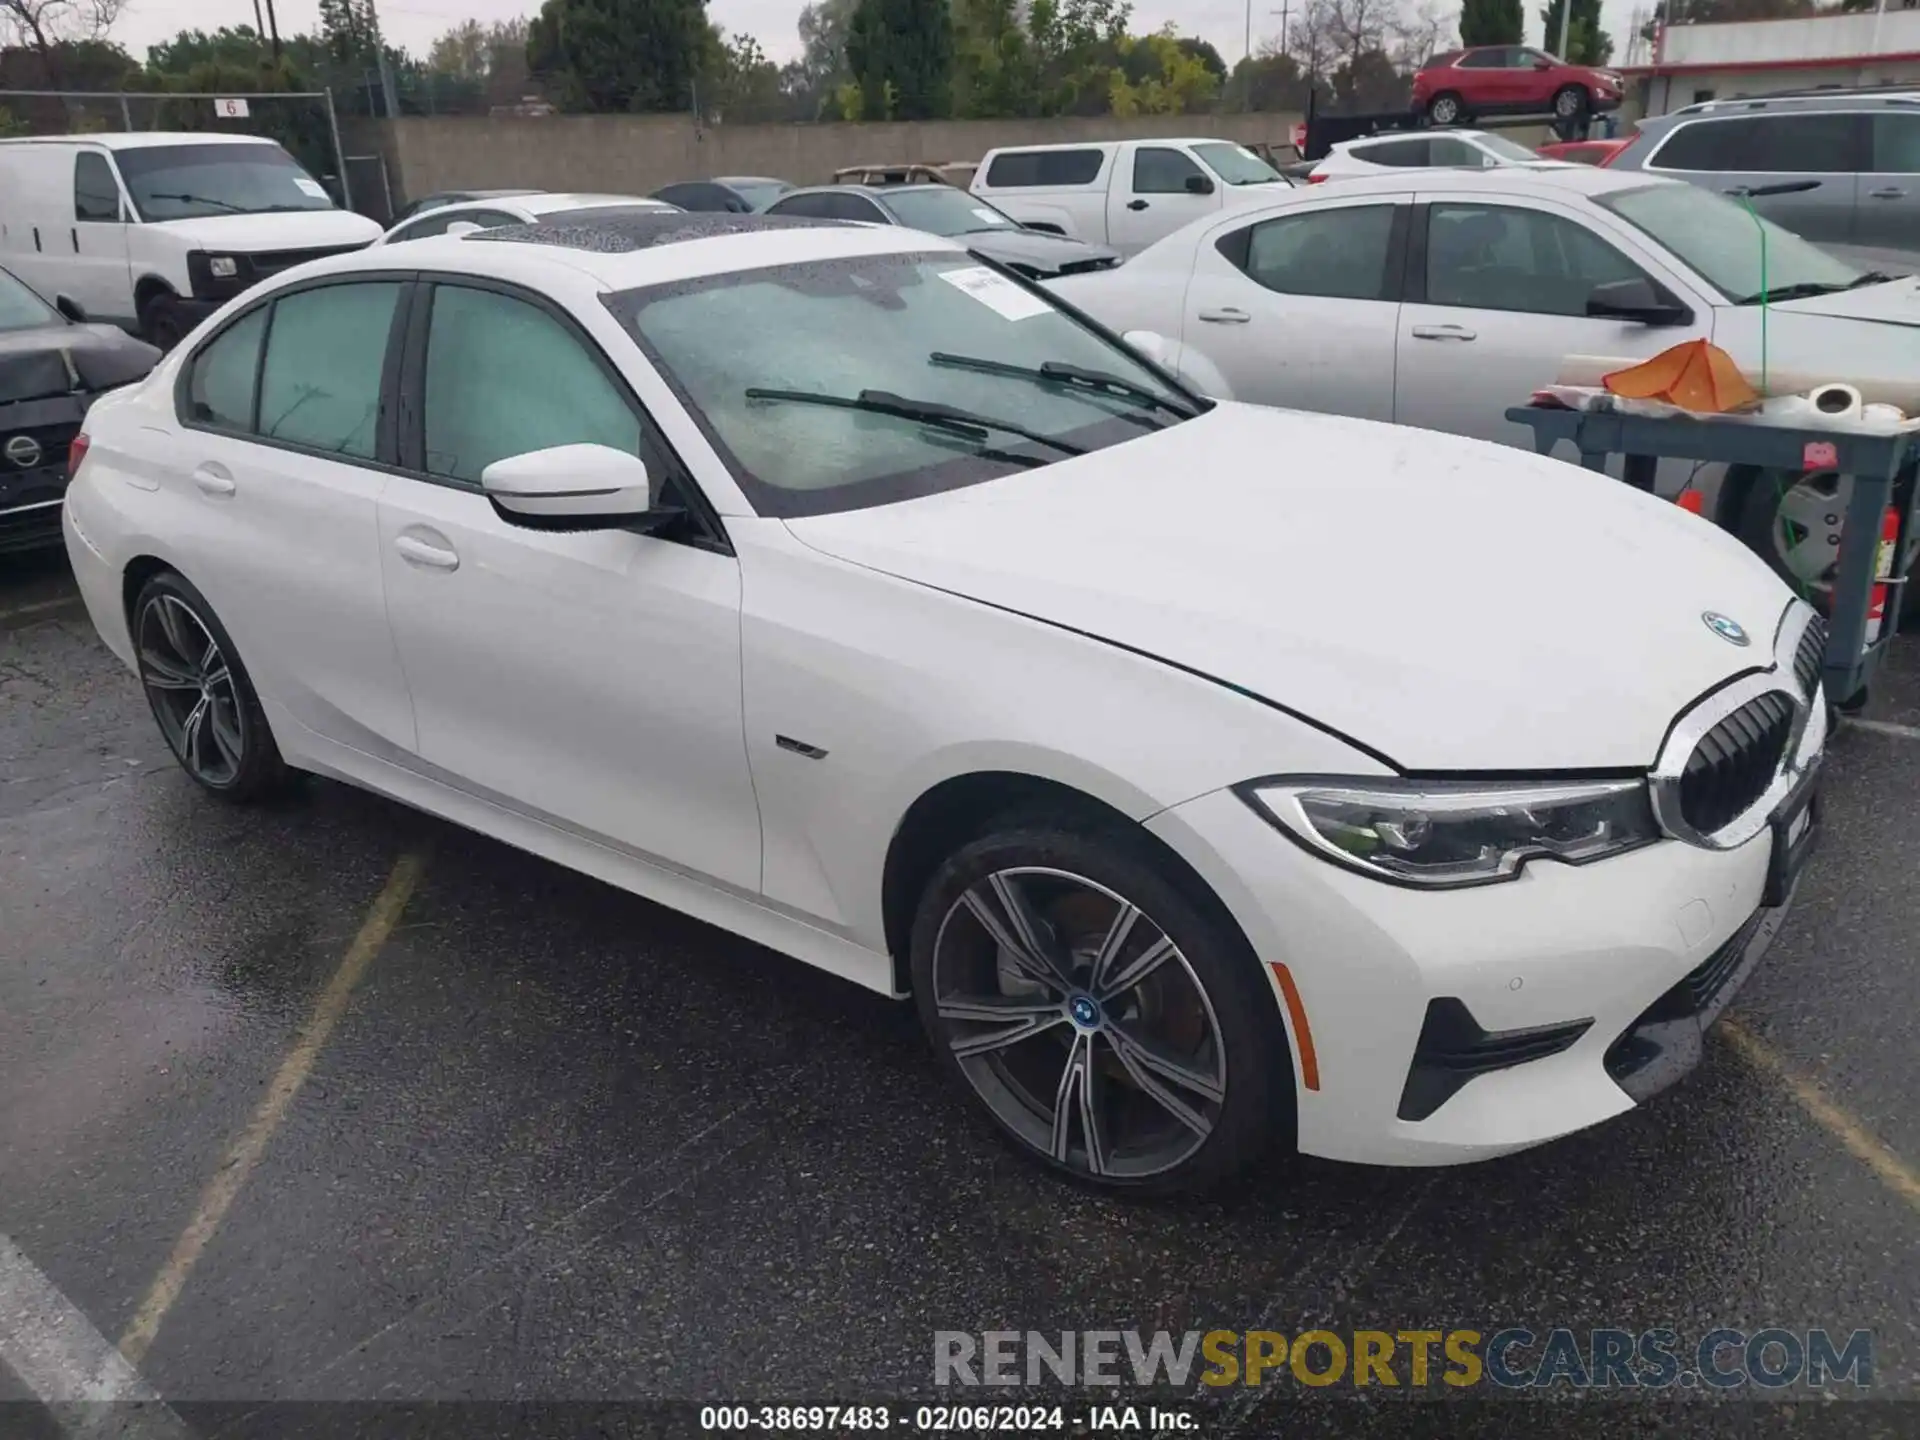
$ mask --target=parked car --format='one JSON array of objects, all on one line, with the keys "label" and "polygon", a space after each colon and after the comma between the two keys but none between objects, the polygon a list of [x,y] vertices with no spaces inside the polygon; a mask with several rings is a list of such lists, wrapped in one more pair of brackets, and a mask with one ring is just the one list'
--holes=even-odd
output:
[{"label": "parked car", "polygon": [[1056,234],[1024,228],[988,201],[942,183],[917,183],[886,187],[851,185],[815,187],[793,191],[772,204],[766,214],[820,218],[902,226],[960,240],[970,249],[1035,279],[1107,269],[1121,262],[1119,251]]},{"label": "parked car", "polygon": [[1051,231],[1132,254],[1193,220],[1230,207],[1260,202],[1291,183],[1244,146],[1214,139],[1115,142],[1007,148],[989,151],[974,176],[969,190],[1029,228]]},{"label": "parked car", "polygon": [[92,402],[100,395],[145,377],[161,356],[157,349],[110,325],[87,323],[83,309],[68,296],[51,305],[10,272],[0,268],[0,554],[60,544],[60,509],[68,478],[69,449]]},{"label": "parked car", "polygon": [[[1508,422],[1504,412],[1555,379],[1565,356],[1646,359],[1685,339],[1709,338],[1753,374],[1762,368],[1762,279],[1771,290],[1766,359],[1773,373],[1882,386],[1920,408],[1920,282],[1862,271],[1770,224],[1764,262],[1754,220],[1734,202],[1636,172],[1568,166],[1396,173],[1314,188],[1189,227],[1111,273],[1053,281],[1058,293],[1113,329],[1160,333],[1209,359],[1238,399],[1376,419],[1531,447],[1531,430]],[[1785,477],[1739,468],[1718,487],[1717,515],[1809,595],[1822,598],[1831,587],[1847,485],[1829,470]],[[1668,472],[1676,490],[1693,467]]]},{"label": "parked car", "polygon": [[512,188],[508,189],[451,190],[432,193],[404,207],[394,218],[391,224],[397,225],[443,206],[478,200],[494,200],[537,193],[531,189]]},{"label": "parked car", "polygon": [[[890,165],[862,165],[840,168],[834,172],[832,183],[839,185],[891,186],[933,183],[965,187],[977,167],[964,164],[943,166],[915,162]],[[965,173],[964,179],[955,179],[956,171]]]},{"label": "parked car", "polygon": [[786,181],[767,177],[728,176],[701,181],[678,182],[654,191],[652,197],[687,211],[700,212],[753,213],[763,209],[794,187]]},{"label": "parked car", "polygon": [[166,350],[227,299],[292,265],[366,246],[381,233],[376,222],[337,207],[323,186],[278,145],[261,137],[203,132],[134,132],[0,141],[0,260],[40,293],[69,295],[96,319],[119,325]]},{"label": "parked car", "polygon": [[1857,92],[1708,102],[1640,122],[1639,130],[1609,165],[1614,170],[1672,176],[1725,194],[1751,188],[1804,187],[1750,198],[1755,211],[1814,242],[1910,257],[1920,253],[1920,93]]},{"label": "parked car", "polygon": [[1818,620],[1730,537],[1608,479],[1524,452],[1349,420],[1203,400],[1022,281],[981,266],[958,243],[895,227],[664,213],[410,244],[403,272],[377,252],[323,261],[235,303],[141,388],[98,405],[65,512],[67,547],[92,622],[145,689],[161,733],[195,783],[232,801],[265,797],[297,769],[339,777],[611,882],[917,1006],[942,1068],[1020,1150],[1074,1175],[1125,1191],[1190,1188],[1239,1170],[1275,1139],[1347,1161],[1436,1164],[1510,1152],[1613,1117],[1678,1077],[1780,923],[1811,840],[1827,713],[1815,699]]},{"label": "parked car", "polygon": [[1541,158],[1604,167],[1609,165],[1630,142],[1630,137],[1551,142],[1537,146],[1537,153]]},{"label": "parked car", "polygon": [[603,220],[630,213],[672,213],[679,208],[666,202],[642,197],[561,192],[521,192],[516,195],[489,200],[448,204],[391,229],[375,243],[385,245],[448,234],[458,235],[502,226],[532,224],[553,225],[576,223],[590,215]]},{"label": "parked car", "polygon": [[1474,129],[1443,132],[1394,133],[1337,143],[1312,170],[1308,178],[1311,184],[1408,168],[1457,168],[1480,169],[1516,165],[1538,166],[1559,163],[1499,135]]},{"label": "parked car", "polygon": [[1437,125],[1452,125],[1492,115],[1550,115],[1562,121],[1619,108],[1623,90],[1623,78],[1612,70],[1569,64],[1530,46],[1492,45],[1449,51],[1433,56],[1414,74],[1411,107]]}]

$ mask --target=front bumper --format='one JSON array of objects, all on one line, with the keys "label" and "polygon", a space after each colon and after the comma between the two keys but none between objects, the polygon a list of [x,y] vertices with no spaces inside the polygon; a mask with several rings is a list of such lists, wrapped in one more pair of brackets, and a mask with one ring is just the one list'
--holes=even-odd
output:
[{"label": "front bumper", "polygon": [[[1349,1161],[1401,1165],[1446,1164],[1501,1155],[1577,1131],[1626,1111],[1687,1073],[1702,1055],[1701,1037],[1758,963],[1780,928],[1818,828],[1813,812],[1792,846],[1777,844],[1778,825],[1733,850],[1711,851],[1672,840],[1586,866],[1535,862],[1517,881],[1467,890],[1427,892],[1397,887],[1331,865],[1290,844],[1231,792],[1216,792],[1161,813],[1147,824],[1194,864],[1235,915],[1263,962],[1284,964],[1296,988],[1317,1061],[1317,1089],[1299,1072],[1298,1140],[1302,1152]],[[1303,1046],[1276,974],[1275,1003],[1289,1029],[1297,1067]],[[1461,1068],[1437,1088],[1419,1083],[1421,1063]],[[1781,805],[1781,815],[1812,796],[1811,781]]]},{"label": "front bumper", "polygon": [[[68,481],[67,468],[68,448],[81,423],[91,397],[86,395],[61,395],[0,405],[0,553],[22,552],[60,544],[61,503]],[[9,449],[14,441],[31,442],[33,459],[23,465]]]}]

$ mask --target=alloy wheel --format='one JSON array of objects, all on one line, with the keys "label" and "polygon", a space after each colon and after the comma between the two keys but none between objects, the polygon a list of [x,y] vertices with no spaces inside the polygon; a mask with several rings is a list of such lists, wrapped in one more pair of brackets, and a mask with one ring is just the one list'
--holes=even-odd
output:
[{"label": "alloy wheel", "polygon": [[1057,1163],[1093,1179],[1139,1179],[1173,1170],[1192,1158],[1213,1134],[1225,1099],[1227,1075],[1223,1036],[1211,999],[1179,947],[1149,916],[1121,895],[1085,877],[1052,868],[1020,867],[994,871],[960,894],[940,923],[933,954],[934,1005],[947,1043],[967,1080],[1004,1126]]},{"label": "alloy wheel", "polygon": [[139,672],[165,739],[182,764],[197,780],[216,789],[230,786],[239,778],[246,755],[246,725],[231,666],[207,624],[177,595],[162,593],[152,596],[142,608],[136,630]]},{"label": "alloy wheel", "polygon": [[1459,103],[1450,97],[1443,97],[1433,102],[1428,115],[1435,125],[1452,125],[1459,117]]},{"label": "alloy wheel", "polygon": [[1557,115],[1564,119],[1572,117],[1579,113],[1582,107],[1582,97],[1578,91],[1571,89],[1561,91],[1556,99],[1554,108]]}]

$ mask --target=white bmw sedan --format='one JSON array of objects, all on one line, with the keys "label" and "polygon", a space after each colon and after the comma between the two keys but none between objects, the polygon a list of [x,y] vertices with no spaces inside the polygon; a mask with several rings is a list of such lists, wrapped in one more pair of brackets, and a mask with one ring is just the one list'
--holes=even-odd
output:
[{"label": "white bmw sedan", "polygon": [[1430,1165],[1510,1152],[1615,1116],[1679,1076],[1779,925],[1810,842],[1827,717],[1815,698],[1818,622],[1755,557],[1709,524],[1575,467],[1459,438],[1201,399],[1036,289],[984,267],[955,244],[896,228],[680,214],[494,231],[321,260],[250,291],[207,322],[142,385],[95,406],[65,511],[67,545],[95,625],[138,678],[184,771],[214,796],[248,801],[307,771],[364,786],[631,890],[917,1006],[942,1066],[1017,1146],[1071,1174],[1135,1191],[1188,1188],[1236,1171],[1273,1140],[1344,1160]]}]

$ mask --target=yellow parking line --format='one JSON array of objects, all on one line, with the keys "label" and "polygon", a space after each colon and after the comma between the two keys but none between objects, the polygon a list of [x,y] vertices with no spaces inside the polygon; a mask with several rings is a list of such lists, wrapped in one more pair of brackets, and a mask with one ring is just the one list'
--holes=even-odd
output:
[{"label": "yellow parking line", "polygon": [[1886,1186],[1914,1209],[1920,1212],[1920,1174],[1853,1116],[1827,1097],[1812,1080],[1796,1072],[1777,1051],[1733,1020],[1722,1020],[1718,1030],[1744,1058],[1780,1081],[1811,1119],[1828,1132]]},{"label": "yellow parking line", "polygon": [[163,1319],[186,1284],[189,1275],[290,1108],[347,1005],[353,991],[397,924],[421,876],[425,858],[419,852],[402,855],[338,968],[281,1065],[245,1131],[236,1139],[117,1347],[128,1362],[138,1364],[151,1345]]}]

